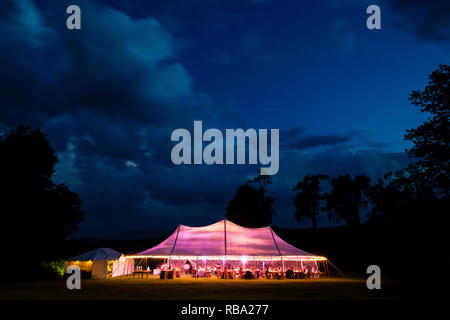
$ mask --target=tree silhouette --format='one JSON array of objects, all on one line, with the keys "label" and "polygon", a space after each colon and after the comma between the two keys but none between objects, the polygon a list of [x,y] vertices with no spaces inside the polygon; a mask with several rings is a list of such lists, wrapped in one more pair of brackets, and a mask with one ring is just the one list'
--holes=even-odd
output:
[{"label": "tree silhouette", "polygon": [[321,202],[326,199],[325,194],[321,191],[320,180],[327,180],[329,177],[326,175],[309,175],[304,177],[303,181],[299,181],[293,191],[298,191],[294,199],[294,204],[296,209],[295,213],[295,217],[297,221],[301,222],[307,219],[311,220],[314,231],[316,230],[317,226],[317,222],[319,215],[321,211]]},{"label": "tree silhouette", "polygon": [[357,175],[354,179],[348,174],[344,175],[341,175],[331,180],[331,192],[327,196],[327,206],[326,206],[329,218],[337,222],[344,221],[351,226],[360,224],[360,209],[367,207],[367,202],[364,198],[364,193],[369,187],[371,179],[365,175]]},{"label": "tree silhouette", "polygon": [[[401,260],[416,256],[418,252],[427,252],[428,256],[440,257],[443,269],[448,269],[450,258],[449,242],[450,226],[449,167],[450,140],[449,142],[450,88],[449,66],[442,65],[429,76],[430,81],[423,91],[413,91],[410,96],[410,101],[422,111],[431,114],[419,127],[407,131],[405,139],[413,142],[413,147],[406,152],[412,157],[416,157],[417,161],[403,170],[387,174],[374,185],[370,187],[367,193],[372,206],[369,216],[368,224],[382,227],[386,230],[390,230],[395,241],[391,241],[390,246],[395,246],[396,253],[395,258]],[[426,273],[425,266],[419,264],[410,271],[415,274]],[[397,252],[404,252],[401,257]]]},{"label": "tree silhouette", "polygon": [[57,185],[53,183],[54,166],[58,161],[54,151],[49,142],[46,135],[39,130],[33,130],[28,127],[20,126],[0,136],[0,211],[2,221],[0,236],[2,243],[7,243],[2,253],[12,259],[26,257],[29,262],[37,262],[54,256],[64,240],[77,230],[77,223],[82,220],[84,214],[81,208],[81,201],[78,195],[70,191],[66,185],[62,184]]},{"label": "tree silhouette", "polygon": [[449,182],[450,171],[449,167],[450,149],[450,128],[449,124],[450,110],[450,66],[444,65],[440,65],[438,69],[431,73],[429,77],[429,84],[422,92],[418,91],[413,91],[409,98],[413,105],[418,106],[420,111],[428,113],[430,117],[418,127],[408,130],[404,138],[414,143],[413,147],[407,151],[410,156],[419,158],[417,162],[413,165],[420,171],[422,175],[427,175],[432,180],[437,191],[443,195],[448,196],[450,183]]},{"label": "tree silhouette", "polygon": [[270,225],[275,214],[275,210],[273,207],[274,198],[265,195],[266,190],[265,186],[272,183],[271,176],[259,176],[254,179],[250,180],[245,184],[239,187],[234,197],[230,202],[226,210],[226,218],[237,224],[247,227],[261,227]]},{"label": "tree silhouette", "polygon": [[417,161],[406,168],[395,173],[389,173],[374,186],[370,190],[368,194],[373,205],[370,215],[370,223],[383,222],[389,224],[393,227],[397,227],[408,222],[410,230],[418,230],[428,227],[431,233],[437,230],[444,229],[444,233],[449,233],[449,191],[450,184],[449,179],[450,129],[449,125],[450,107],[450,66],[441,65],[429,77],[429,83],[423,91],[413,91],[409,98],[413,105],[418,106],[420,111],[431,114],[419,127],[408,130],[405,139],[414,142],[413,147],[406,152],[412,157],[416,157]]},{"label": "tree silhouette", "polygon": [[369,223],[377,223],[383,225],[389,225],[394,228],[403,229],[407,226],[409,231],[416,230],[422,227],[425,220],[424,212],[426,212],[431,203],[436,200],[435,193],[426,176],[417,171],[413,172],[414,167],[410,167],[409,171],[403,170],[393,173],[387,173],[382,179],[378,179],[377,183],[370,186],[366,192],[367,197],[372,205],[369,215]]}]

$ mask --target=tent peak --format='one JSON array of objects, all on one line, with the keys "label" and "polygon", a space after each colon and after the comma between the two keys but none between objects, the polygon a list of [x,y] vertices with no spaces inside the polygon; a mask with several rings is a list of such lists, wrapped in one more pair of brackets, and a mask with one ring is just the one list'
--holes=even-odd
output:
[{"label": "tent peak", "polygon": [[101,247],[81,254],[77,256],[70,258],[69,261],[86,261],[93,260],[91,261],[100,260],[114,260],[118,259],[121,255],[122,254],[110,248],[105,248]]},{"label": "tent peak", "polygon": [[238,227],[247,229],[252,230],[256,230],[260,229],[269,228],[271,229],[271,225],[264,226],[260,227],[248,227],[242,226],[226,218],[225,218],[213,223],[208,225],[200,226],[191,226],[180,224],[177,228],[181,226],[181,227],[194,228],[204,228],[212,226],[220,223],[225,224],[230,224]]}]

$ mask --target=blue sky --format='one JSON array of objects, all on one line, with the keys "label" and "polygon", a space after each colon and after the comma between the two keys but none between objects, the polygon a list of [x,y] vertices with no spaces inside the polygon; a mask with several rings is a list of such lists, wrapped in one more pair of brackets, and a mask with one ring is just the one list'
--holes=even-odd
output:
[{"label": "blue sky", "polygon": [[[409,145],[402,140],[406,129],[417,126],[424,118],[407,100],[409,93],[426,85],[428,75],[441,64],[449,64],[450,34],[450,9],[447,1],[387,1],[262,1],[180,0],[143,2],[110,0],[62,1],[16,1],[1,0],[0,5],[0,36],[2,43],[0,54],[0,128],[5,131],[21,123],[41,128],[48,134],[59,156],[55,181],[66,183],[83,198],[86,217],[77,236],[113,237],[121,233],[133,234],[135,230],[150,228],[171,229],[178,224],[205,225],[223,217],[228,203],[239,185],[257,172],[259,166],[174,166],[170,161],[170,132],[179,127],[192,129],[194,120],[202,120],[205,128],[280,128],[280,169],[269,189],[275,200],[277,225],[307,227],[309,223],[297,224],[293,217],[293,186],[306,174],[366,174],[375,177],[404,166],[409,162],[403,150]],[[82,30],[70,31],[65,28],[66,6],[77,3],[82,9]],[[381,7],[382,30],[368,30],[365,25],[366,8],[371,3]],[[318,225],[329,225],[325,218]]]}]

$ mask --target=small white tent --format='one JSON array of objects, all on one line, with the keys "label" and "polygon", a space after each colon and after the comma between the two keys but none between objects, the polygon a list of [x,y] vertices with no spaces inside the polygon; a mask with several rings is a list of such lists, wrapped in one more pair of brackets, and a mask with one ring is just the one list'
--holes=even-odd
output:
[{"label": "small white tent", "polygon": [[71,258],[66,262],[66,270],[69,265],[77,265],[82,271],[91,272],[91,278],[107,278],[109,272],[113,276],[118,276],[132,273],[134,265],[130,265],[130,261],[120,261],[122,254],[110,248],[99,248]]}]

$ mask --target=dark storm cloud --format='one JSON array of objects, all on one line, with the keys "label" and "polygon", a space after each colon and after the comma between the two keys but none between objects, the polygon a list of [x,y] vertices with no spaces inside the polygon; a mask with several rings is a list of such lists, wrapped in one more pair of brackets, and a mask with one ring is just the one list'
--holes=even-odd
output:
[{"label": "dark storm cloud", "polygon": [[353,137],[349,136],[337,135],[331,134],[333,135],[309,135],[302,138],[292,143],[291,143],[290,147],[296,149],[305,149],[317,147],[322,146],[330,146],[339,144],[347,142]]},{"label": "dark storm cloud", "polygon": [[371,134],[362,130],[349,132],[348,134],[326,134],[320,135],[308,133],[306,127],[294,127],[288,130],[282,130],[280,134],[281,144],[282,148],[286,148],[288,150],[302,150],[320,147],[327,147],[334,146],[346,143],[354,139],[359,141],[363,140],[367,142],[370,141]]},{"label": "dark storm cloud", "polygon": [[64,148],[69,139],[82,152],[92,152],[112,157],[136,157],[160,148],[174,128],[188,124],[195,118],[208,119],[215,106],[208,97],[192,90],[192,81],[186,69],[174,60],[175,50],[174,42],[169,33],[154,18],[132,19],[124,13],[83,0],[83,29],[72,33],[54,21],[50,8],[57,11],[65,6],[51,6],[42,11],[31,1],[16,2],[7,1],[3,13],[5,18],[1,23],[1,36],[4,49],[0,54],[3,72],[0,76],[2,109],[1,120],[3,124],[14,125],[20,122],[49,128],[57,146]]},{"label": "dark storm cloud", "polygon": [[[62,160],[57,168],[57,179],[68,183],[81,194],[91,221],[99,219],[138,214],[145,208],[149,212],[149,203],[158,203],[154,196],[164,201],[180,203],[204,199],[192,195],[207,191],[207,175],[200,179],[196,173],[183,180],[164,167],[170,168],[170,133],[174,128],[190,126],[195,118],[215,122],[219,114],[211,116],[216,107],[215,102],[205,95],[193,91],[191,77],[182,65],[175,60],[175,44],[169,33],[153,18],[132,19],[125,13],[82,0],[83,16],[83,29],[76,32],[68,31],[54,12],[65,12],[65,4],[47,6],[44,11],[32,1],[2,2],[2,18],[0,25],[2,71],[0,75],[1,93],[0,120],[5,128],[23,123],[41,127],[48,133]],[[186,188],[187,181],[193,184],[203,180],[202,189]],[[205,197],[209,201],[218,201],[213,197]],[[126,164],[133,163],[136,168]]]},{"label": "dark storm cloud", "polygon": [[191,77],[182,65],[173,60],[175,50],[173,41],[169,33],[153,18],[133,19],[124,13],[83,1],[83,29],[73,33],[65,28],[54,26],[52,19],[48,24],[43,13],[30,1],[24,1],[14,6],[9,6],[8,18],[2,21],[1,35],[4,47],[1,56],[5,68],[1,78],[3,103],[12,105],[8,110],[16,110],[3,120],[13,122],[23,118],[23,113],[38,111],[50,117],[67,112],[71,113],[84,111],[103,113],[114,117],[129,118],[141,124],[160,123],[173,118],[173,114],[207,115],[202,95],[193,92]]},{"label": "dark storm cloud", "polygon": [[400,28],[404,29],[415,34],[420,38],[427,40],[450,41],[450,2],[447,0],[434,0],[430,1],[422,0],[393,0],[389,2],[396,11],[396,13],[402,18],[395,24]]},{"label": "dark storm cloud", "polygon": [[[238,186],[253,177],[261,166],[174,166],[170,160],[170,133],[178,127],[192,129],[193,120],[204,120],[205,127],[238,128],[241,116],[231,104],[223,103],[195,89],[195,82],[190,73],[177,59],[178,42],[161,21],[147,15],[136,17],[117,9],[90,1],[24,1],[0,1],[0,39],[2,46],[0,53],[0,124],[6,128],[22,123],[42,128],[49,136],[58,153],[59,160],[55,180],[69,184],[72,189],[81,194],[87,216],[81,227],[83,235],[109,236],[124,230],[155,223],[170,225],[176,223],[195,224],[222,218],[228,203]],[[293,199],[287,200],[294,181],[309,173],[366,172],[378,175],[384,168],[395,169],[402,160],[394,155],[385,156],[382,149],[355,134],[333,134],[313,135],[304,127],[294,127],[281,133],[280,173],[274,178],[273,190],[277,205],[284,209]],[[80,31],[68,31],[65,27],[65,8],[75,2],[82,6],[83,26]],[[366,144],[371,150],[352,150],[353,143]]]},{"label": "dark storm cloud", "polygon": [[307,127],[294,127],[288,130],[281,130],[280,137],[281,135],[281,147],[290,150],[303,150],[324,147],[320,150],[327,147],[339,146],[345,144],[349,147],[356,148],[368,148],[372,150],[382,150],[390,146],[390,144],[384,141],[380,141],[373,132],[362,129],[356,130],[352,130],[343,134],[328,134],[320,135],[308,133]]}]

